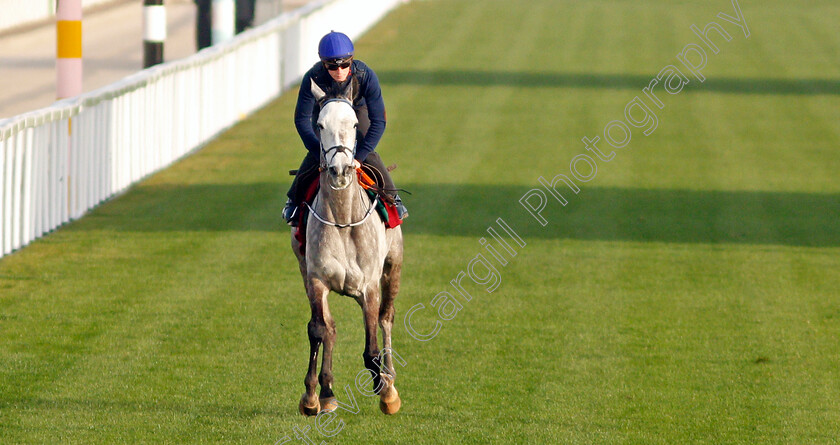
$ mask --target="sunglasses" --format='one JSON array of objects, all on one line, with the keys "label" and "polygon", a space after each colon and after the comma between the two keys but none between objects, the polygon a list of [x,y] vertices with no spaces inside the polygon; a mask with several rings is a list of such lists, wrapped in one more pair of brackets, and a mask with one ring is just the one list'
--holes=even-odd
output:
[{"label": "sunglasses", "polygon": [[324,66],[330,71],[334,71],[340,68],[345,69],[351,66],[352,59],[346,59],[348,60],[341,61],[337,60],[333,61],[325,61]]}]

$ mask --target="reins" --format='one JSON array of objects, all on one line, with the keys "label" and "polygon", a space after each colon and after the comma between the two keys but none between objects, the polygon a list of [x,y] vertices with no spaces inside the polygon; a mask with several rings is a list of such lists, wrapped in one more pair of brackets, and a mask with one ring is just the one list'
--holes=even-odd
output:
[{"label": "reins", "polygon": [[[363,218],[359,221],[346,224],[342,224],[332,221],[330,221],[318,214],[314,207],[309,205],[309,203],[304,202],[311,214],[317,220],[323,224],[339,228],[355,227],[361,225],[368,219],[373,212],[379,200],[379,195],[377,194],[371,203]],[[360,181],[359,183],[363,190],[365,189],[365,185]],[[361,169],[357,169],[357,174],[360,173],[364,175],[364,172],[361,172]],[[362,197],[364,197],[364,193],[362,190]],[[316,201],[318,198],[316,195]]]}]

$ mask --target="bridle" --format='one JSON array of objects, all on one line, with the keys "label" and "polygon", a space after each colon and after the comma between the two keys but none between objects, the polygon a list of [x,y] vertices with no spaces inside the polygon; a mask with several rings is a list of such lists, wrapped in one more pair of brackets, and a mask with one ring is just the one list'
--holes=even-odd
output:
[{"label": "bridle", "polygon": [[[364,223],[373,212],[379,200],[379,196],[377,195],[362,219],[356,222],[345,224],[341,224],[327,220],[316,212],[314,207],[305,202],[305,204],[314,218],[324,224],[339,228],[355,227]],[[357,141],[354,136],[354,145],[352,149],[344,145],[337,145],[327,148],[323,145],[323,141],[320,142],[320,146],[322,158],[320,169],[322,172],[328,168],[326,162],[328,154],[335,150],[336,155],[350,150],[351,158],[355,157]],[[325,101],[321,104],[321,108],[331,102],[340,102],[345,103],[352,108],[353,106],[352,102],[343,98],[332,98]],[[348,183],[346,186],[339,188],[334,187],[329,183],[330,188],[337,191],[346,189],[352,183]],[[361,192],[363,198],[365,193]]]},{"label": "bridle", "polygon": [[[323,145],[323,141],[320,141],[320,147],[322,160],[319,167],[321,171],[327,170],[328,166],[326,163],[328,154],[335,150],[336,155],[350,150],[351,159],[355,157],[357,140],[354,136],[354,145],[352,149],[344,145],[337,145],[327,148]],[[325,101],[321,104],[321,108],[332,102],[338,102],[348,104],[352,109],[353,105],[352,102],[344,98],[332,98]],[[331,185],[329,186],[334,190],[342,190],[348,186],[340,188],[336,188]]]}]

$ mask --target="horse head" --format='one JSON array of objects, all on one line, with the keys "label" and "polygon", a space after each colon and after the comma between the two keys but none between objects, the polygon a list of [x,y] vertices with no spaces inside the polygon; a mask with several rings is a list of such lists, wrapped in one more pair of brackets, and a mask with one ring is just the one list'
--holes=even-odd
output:
[{"label": "horse head", "polygon": [[321,107],[317,124],[321,145],[321,168],[328,173],[328,185],[335,190],[346,189],[357,178],[353,162],[356,150],[356,129],[358,122],[352,103],[351,82],[347,82],[349,86],[334,97],[329,96],[312,80],[311,85],[311,91]]}]

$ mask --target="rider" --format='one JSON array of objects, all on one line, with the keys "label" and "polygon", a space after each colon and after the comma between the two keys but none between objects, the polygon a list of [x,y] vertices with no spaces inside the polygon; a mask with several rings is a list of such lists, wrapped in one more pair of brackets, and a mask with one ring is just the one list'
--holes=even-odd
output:
[{"label": "rider", "polygon": [[385,165],[375,149],[384,132],[386,124],[385,108],[378,79],[374,71],[361,61],[354,59],[354,47],[350,38],[343,33],[332,31],[324,36],[320,41],[318,49],[320,60],[304,75],[299,92],[294,118],[296,127],[305,147],[308,151],[287,194],[289,198],[283,211],[283,216],[290,225],[296,225],[298,208],[304,198],[305,188],[311,178],[318,173],[318,167],[320,160],[320,142],[316,128],[320,107],[311,91],[311,81],[315,82],[326,93],[342,91],[349,81],[353,83],[353,95],[351,99],[358,119],[356,152],[354,162],[356,168],[363,162],[375,168],[383,177],[385,191],[394,198],[401,219],[409,215],[396,192],[396,188]]}]

